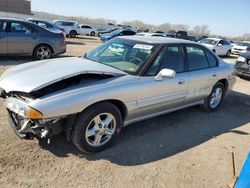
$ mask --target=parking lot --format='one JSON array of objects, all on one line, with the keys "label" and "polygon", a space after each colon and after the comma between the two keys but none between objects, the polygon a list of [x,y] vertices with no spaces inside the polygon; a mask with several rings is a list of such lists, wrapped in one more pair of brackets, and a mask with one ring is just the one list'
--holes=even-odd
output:
[{"label": "parking lot", "polygon": [[[235,152],[236,173],[239,173],[250,148],[250,117],[249,113],[250,105],[250,81],[238,78],[233,91],[228,96],[218,111],[210,113],[202,111],[198,107],[194,107],[133,124],[123,129],[120,140],[115,146],[97,154],[85,155],[80,152],[72,145],[67,142],[63,135],[58,136],[51,140],[51,144],[46,146],[39,144],[37,140],[29,141],[19,140],[12,131],[7,122],[3,100],[0,100],[0,149],[0,186],[9,187],[113,187],[182,187],[225,187],[230,183],[232,174],[231,151]],[[58,57],[79,56],[102,43],[97,37],[80,37],[76,39],[67,39],[67,53]],[[22,57],[1,57],[0,64],[0,75],[10,67],[33,60],[32,58]],[[237,60],[233,57],[224,60],[232,64]]]}]

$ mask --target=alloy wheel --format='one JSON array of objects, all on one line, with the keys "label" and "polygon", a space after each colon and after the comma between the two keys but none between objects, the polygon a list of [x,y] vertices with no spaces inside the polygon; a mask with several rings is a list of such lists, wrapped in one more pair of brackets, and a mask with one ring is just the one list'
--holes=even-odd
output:
[{"label": "alloy wheel", "polygon": [[112,114],[108,113],[102,113],[93,118],[88,125],[85,133],[85,137],[88,144],[94,147],[98,147],[103,145],[107,143],[112,137],[115,132],[116,126],[116,122],[115,118]]}]

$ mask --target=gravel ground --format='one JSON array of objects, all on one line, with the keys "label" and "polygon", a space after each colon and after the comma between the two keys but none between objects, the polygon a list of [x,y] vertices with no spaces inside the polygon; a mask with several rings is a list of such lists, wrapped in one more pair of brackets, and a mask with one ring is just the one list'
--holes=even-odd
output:
[{"label": "gravel ground", "polygon": [[[239,173],[250,147],[250,117],[249,113],[250,105],[250,81],[237,78],[237,82],[233,92],[226,98],[218,111],[209,114],[196,107],[190,108],[148,120],[133,124],[123,129],[120,140],[116,145],[98,154],[85,155],[78,151],[74,146],[67,142],[62,134],[53,139],[51,144],[46,146],[39,144],[36,140],[30,141],[18,140],[8,125],[4,105],[4,101],[0,99],[0,187],[80,187],[105,187],[109,188],[130,187],[172,187],[199,188],[206,187],[210,188],[225,187],[229,184],[232,175],[230,152],[235,151],[237,175]],[[99,39],[88,37],[68,40],[68,53],[62,56],[78,56],[100,44]],[[9,67],[33,60],[29,58],[1,58],[0,63],[0,74]],[[235,59],[226,59],[226,61],[234,63]]]}]

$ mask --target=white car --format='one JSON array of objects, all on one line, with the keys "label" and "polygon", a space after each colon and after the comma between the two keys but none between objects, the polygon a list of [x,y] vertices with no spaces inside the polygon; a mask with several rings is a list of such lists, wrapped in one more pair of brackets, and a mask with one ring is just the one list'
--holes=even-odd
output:
[{"label": "white car", "polygon": [[204,39],[198,42],[200,43],[207,47],[215,53],[220,56],[227,56],[229,57],[232,51],[233,45],[231,45],[231,43],[226,40],[218,38],[208,38]]},{"label": "white car", "polygon": [[81,35],[84,35],[95,36],[98,32],[96,29],[89,25],[81,24],[79,25],[80,29],[79,30],[81,31],[79,31]]},{"label": "white car", "polygon": [[65,31],[66,36],[69,37],[73,38],[78,37],[76,36],[80,34],[79,31],[79,27],[77,22],[73,21],[68,21],[58,20],[54,20],[53,24],[54,23],[57,26],[64,29]]},{"label": "white car", "polygon": [[237,55],[239,55],[243,53],[247,52],[247,48],[250,47],[250,41],[245,41],[241,42],[237,42],[233,47],[232,50],[232,54]]},{"label": "white car", "polygon": [[135,35],[140,36],[152,36],[161,37],[165,37],[165,34],[163,33],[145,33],[141,32],[143,33],[138,33]]}]

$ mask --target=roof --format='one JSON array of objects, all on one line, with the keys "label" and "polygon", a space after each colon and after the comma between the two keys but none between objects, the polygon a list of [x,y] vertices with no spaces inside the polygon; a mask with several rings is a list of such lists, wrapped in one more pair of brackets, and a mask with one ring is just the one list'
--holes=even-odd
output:
[{"label": "roof", "polygon": [[141,42],[149,43],[153,44],[157,44],[174,43],[182,43],[197,44],[197,43],[192,41],[181,39],[172,38],[168,37],[162,37],[146,36],[139,36],[136,35],[132,36],[126,36],[118,37],[118,38],[130,40]]},{"label": "roof", "polygon": [[10,18],[4,17],[0,17],[0,20],[13,21],[26,21],[24,19],[16,18]]},{"label": "roof", "polygon": [[221,38],[217,38],[213,37],[215,38],[212,37],[211,38],[207,38],[205,39],[210,39],[219,41],[220,40],[224,40]]}]

